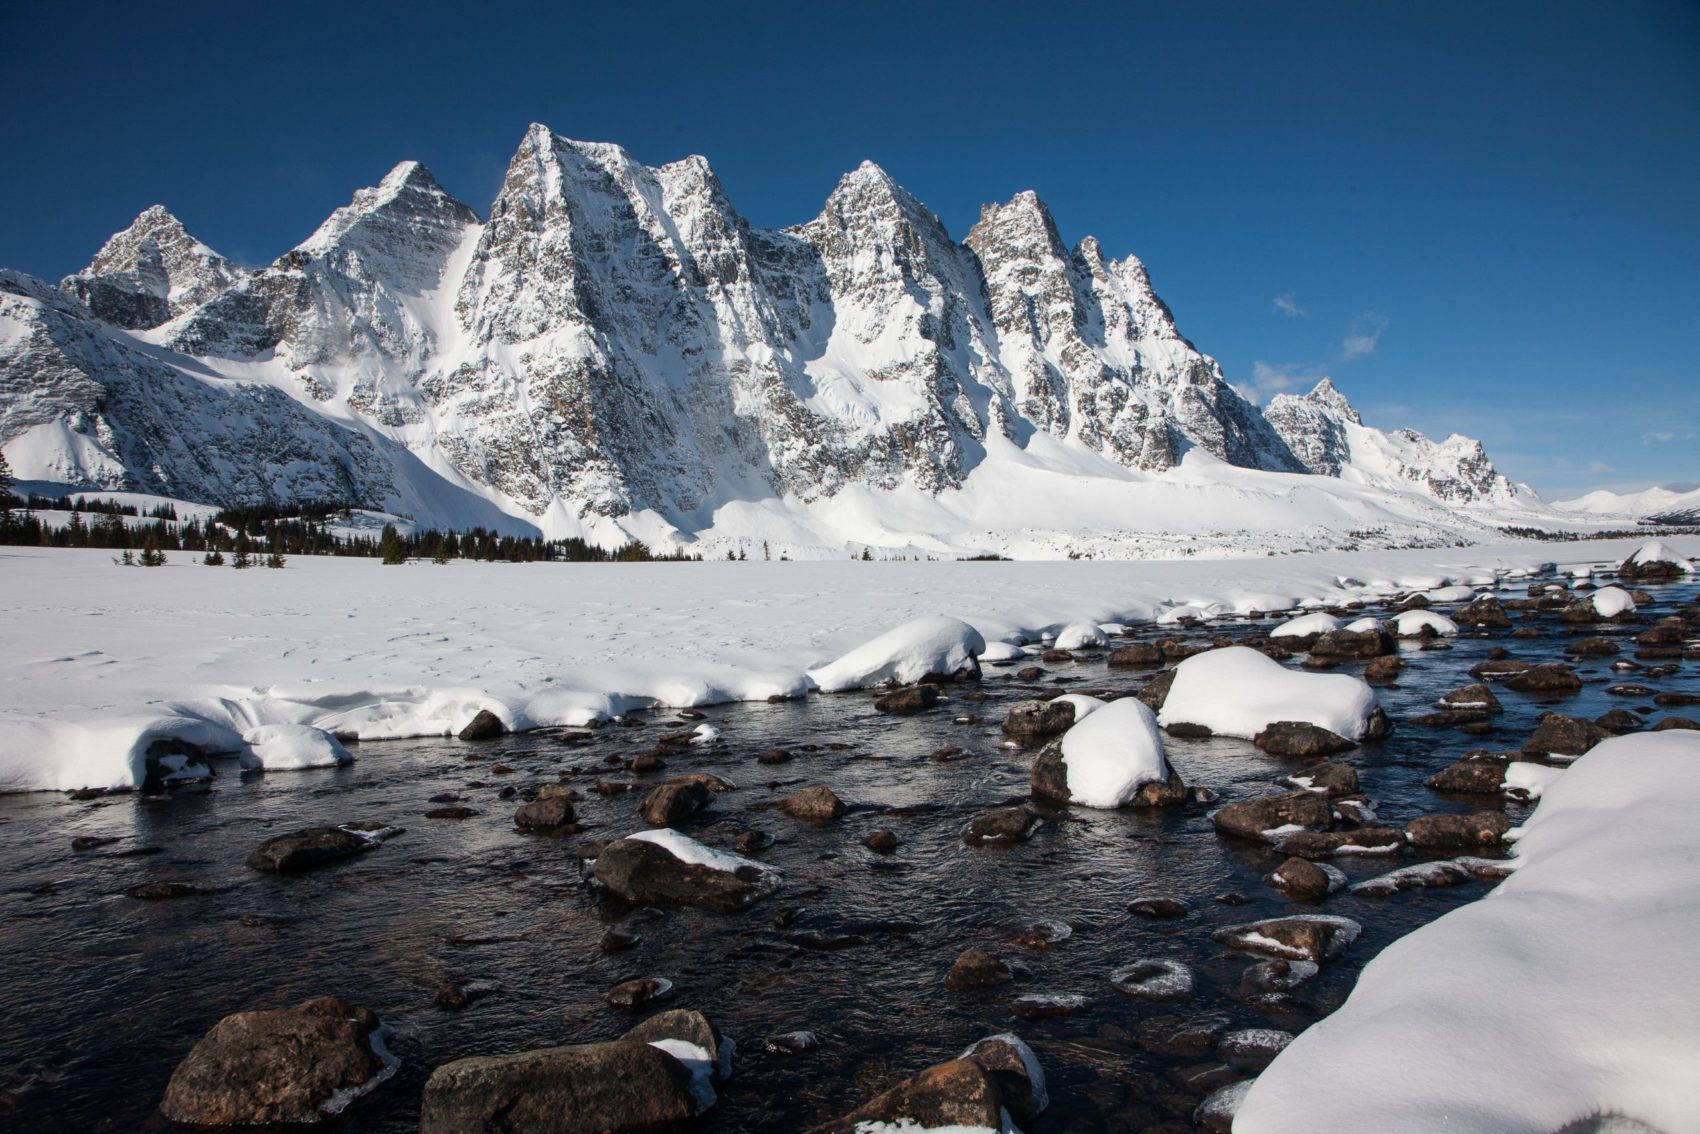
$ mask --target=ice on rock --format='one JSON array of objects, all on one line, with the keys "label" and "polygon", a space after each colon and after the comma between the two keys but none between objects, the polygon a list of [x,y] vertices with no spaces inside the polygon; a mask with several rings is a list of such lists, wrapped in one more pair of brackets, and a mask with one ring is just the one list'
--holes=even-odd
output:
[{"label": "ice on rock", "polygon": [[1250,739],[1278,720],[1311,723],[1353,741],[1361,739],[1376,702],[1374,691],[1361,679],[1345,674],[1302,672],[1285,667],[1256,650],[1237,646],[1211,650],[1187,659],[1176,667],[1174,680],[1158,720],[1163,725],[1183,723],[1207,726],[1216,735]]},{"label": "ice on rock", "polygon": [[240,755],[243,768],[273,771],[326,767],[352,763],[354,758],[334,736],[320,729],[303,725],[274,724],[252,729],[242,737],[247,749]]},{"label": "ice on rock", "polygon": [[1601,618],[1613,618],[1636,610],[1636,604],[1628,592],[1621,587],[1607,586],[1592,593],[1590,600],[1595,611]]},{"label": "ice on rock", "polygon": [[1422,636],[1426,630],[1432,630],[1435,635],[1443,637],[1456,636],[1459,632],[1458,624],[1451,619],[1427,610],[1415,609],[1401,612],[1392,619],[1395,636],[1406,638]]},{"label": "ice on rock", "polygon": [[1073,623],[1058,631],[1052,648],[1067,650],[1102,648],[1108,644],[1109,638],[1096,623]]},{"label": "ice on rock", "polygon": [[1294,618],[1273,629],[1270,633],[1270,638],[1300,637],[1331,632],[1340,628],[1341,624],[1338,619],[1324,612],[1317,612]]},{"label": "ice on rock", "polygon": [[1700,983],[1694,979],[1695,942],[1700,939],[1700,828],[1692,820],[1700,801],[1700,734],[1667,731],[1607,739],[1576,761],[1546,792],[1515,846],[1517,867],[1486,900],[1469,903],[1393,942],[1364,968],[1345,1005],[1301,1034],[1254,1083],[1234,1120],[1235,1134],[1301,1134],[1372,1127],[1383,1134],[1552,1134],[1603,1115],[1627,1115],[1659,1131],[1700,1130]]},{"label": "ice on rock", "polygon": [[930,675],[948,676],[977,667],[977,657],[986,650],[986,641],[976,629],[954,618],[933,616],[915,619],[861,645],[831,663],[808,670],[809,677],[822,692],[836,692],[894,682],[907,685]]},{"label": "ice on rock", "polygon": [[1530,800],[1539,799],[1565,772],[1564,768],[1522,761],[1515,761],[1507,764],[1501,788],[1507,794]]},{"label": "ice on rock", "polygon": [[1061,747],[1071,801],[1088,807],[1112,809],[1128,805],[1144,783],[1167,780],[1169,774],[1157,721],[1151,710],[1135,698],[1122,698],[1092,710],[1084,720],[1078,720],[1062,737]]}]

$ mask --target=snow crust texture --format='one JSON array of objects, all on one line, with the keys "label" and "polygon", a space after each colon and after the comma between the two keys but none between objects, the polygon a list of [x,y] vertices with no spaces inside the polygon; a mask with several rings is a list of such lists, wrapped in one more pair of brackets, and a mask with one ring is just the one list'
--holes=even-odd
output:
[{"label": "snow crust texture", "polygon": [[1691,817],[1700,799],[1700,736],[1673,732],[1606,739],[1552,782],[1516,845],[1518,868],[1485,899],[1453,911],[1388,946],[1364,970],[1344,1007],[1302,1033],[1255,1082],[1233,1120],[1235,1134],[1275,1134],[1371,1128],[1391,1134],[1421,1134],[1440,1129],[1468,1134],[1548,1134],[1610,1115],[1663,1131],[1700,1130],[1700,1030],[1700,984],[1693,980],[1694,942],[1700,933],[1700,835]]}]

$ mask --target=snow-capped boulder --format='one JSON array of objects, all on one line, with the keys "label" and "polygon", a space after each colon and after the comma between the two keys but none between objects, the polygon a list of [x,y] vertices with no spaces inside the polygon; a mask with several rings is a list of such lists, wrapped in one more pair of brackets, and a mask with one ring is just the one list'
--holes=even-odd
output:
[{"label": "snow-capped boulder", "polygon": [[1059,631],[1052,645],[1053,649],[1064,650],[1100,649],[1108,645],[1109,637],[1097,624],[1088,622],[1069,624]]},{"label": "snow-capped boulder", "polygon": [[1276,722],[1295,721],[1308,723],[1354,741],[1363,739],[1376,703],[1374,692],[1364,681],[1346,674],[1308,673],[1288,669],[1255,650],[1239,646],[1213,650],[1188,659],[1175,668],[1175,676],[1158,719],[1165,728],[1179,724],[1202,726],[1217,735],[1251,739]]},{"label": "snow-capped boulder", "polygon": [[[1034,764],[1030,778],[1036,794],[1089,807],[1111,809],[1138,803],[1158,805],[1184,800],[1184,788],[1177,799],[1170,798],[1179,782],[1166,763],[1161,735],[1153,712],[1134,698],[1123,698],[1098,708],[1041,751]],[[1159,785],[1142,794],[1145,785]]]},{"label": "snow-capped boulder", "polygon": [[1636,604],[1632,596],[1624,589],[1616,586],[1608,586],[1595,591],[1590,595],[1588,600],[1594,611],[1600,618],[1610,620],[1636,611]]},{"label": "snow-capped boulder", "polygon": [[1438,637],[1452,637],[1459,633],[1459,625],[1448,617],[1421,609],[1401,611],[1392,619],[1393,631],[1399,638]]},{"label": "snow-capped boulder", "polygon": [[1692,575],[1696,569],[1689,560],[1661,541],[1652,540],[1645,543],[1623,561],[1618,570],[1619,577],[1627,580],[1662,581]]},{"label": "snow-capped boulder", "polygon": [[725,912],[740,910],[778,890],[783,878],[778,870],[742,856],[716,850],[669,828],[639,831],[607,845],[594,863],[594,876],[600,884],[626,900],[641,904],[701,906]]},{"label": "snow-capped boulder", "polygon": [[1295,617],[1270,631],[1270,638],[1312,638],[1341,628],[1340,620],[1324,612],[1317,612]]},{"label": "snow-capped boulder", "polygon": [[267,725],[249,731],[242,737],[247,749],[241,755],[241,764],[245,769],[290,770],[333,766],[352,763],[354,758],[336,737],[318,728],[300,725]]},{"label": "snow-capped boulder", "polygon": [[822,692],[835,692],[890,683],[908,684],[924,680],[979,675],[978,657],[987,646],[979,631],[958,619],[940,616],[918,618],[864,643],[830,663],[808,670],[808,676]]}]

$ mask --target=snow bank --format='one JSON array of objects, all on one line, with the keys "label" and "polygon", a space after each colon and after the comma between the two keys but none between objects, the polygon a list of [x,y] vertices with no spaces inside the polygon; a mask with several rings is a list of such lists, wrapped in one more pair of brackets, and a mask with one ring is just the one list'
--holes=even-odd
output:
[{"label": "snow bank", "polygon": [[1088,807],[1112,809],[1131,803],[1139,787],[1148,782],[1167,780],[1169,773],[1155,716],[1143,703],[1133,698],[1123,698],[1098,707],[1083,720],[1079,720],[1063,735],[1061,746],[1071,801]]},{"label": "snow bank", "polygon": [[1291,637],[1300,637],[1331,632],[1340,628],[1341,624],[1340,620],[1324,612],[1317,612],[1294,618],[1273,629],[1270,633],[1270,638]]},{"label": "snow bank", "polygon": [[1524,799],[1538,799],[1565,773],[1565,768],[1523,761],[1512,761],[1507,766],[1501,786],[1501,790]]},{"label": "snow bank", "polygon": [[1309,722],[1351,740],[1359,739],[1376,704],[1375,692],[1363,681],[1350,675],[1302,672],[1287,668],[1255,650],[1237,646],[1213,650],[1188,658],[1176,667],[1176,675],[1159,719],[1161,724],[1186,723],[1204,725],[1217,735],[1249,739],[1277,720]]},{"label": "snow bank", "polygon": [[1059,631],[1053,644],[1053,648],[1067,650],[1101,648],[1107,645],[1109,641],[1107,634],[1095,623],[1072,623]]},{"label": "snow bank", "polygon": [[1550,786],[1515,847],[1519,868],[1485,899],[1453,911],[1389,946],[1367,965],[1344,1006],[1300,1035],[1255,1083],[1235,1117],[1235,1134],[1288,1134],[1372,1128],[1387,1134],[1549,1134],[1600,1115],[1622,1116],[1664,1132],[1700,1130],[1700,982],[1694,979],[1695,942],[1700,940],[1700,829],[1692,820],[1700,801],[1700,735],[1671,732],[1608,739],[1582,757]]},{"label": "snow bank", "polygon": [[1615,586],[1607,586],[1592,593],[1590,600],[1596,613],[1603,618],[1613,618],[1636,610],[1636,604],[1628,592],[1622,588]]},{"label": "snow bank", "polygon": [[88,787],[121,790],[140,788],[146,780],[148,751],[155,743],[177,741],[208,754],[236,754],[246,749],[240,733],[208,720],[180,716],[122,719],[86,724],[48,720],[0,713],[0,792],[65,791]]},{"label": "snow bank", "polygon": [[1450,618],[1422,609],[1414,609],[1398,613],[1391,621],[1395,635],[1402,638],[1421,637],[1425,630],[1433,630],[1436,635],[1443,637],[1456,636],[1459,632],[1459,626]]},{"label": "snow bank", "polygon": [[977,664],[976,659],[986,648],[985,638],[973,627],[952,617],[932,616],[914,620],[874,638],[827,665],[808,670],[808,676],[823,693],[875,686],[886,682],[913,683],[929,675],[949,675]]},{"label": "snow bank", "polygon": [[301,725],[267,725],[250,731],[242,737],[247,749],[240,758],[245,769],[294,770],[352,763],[354,758],[335,737],[320,729]]}]

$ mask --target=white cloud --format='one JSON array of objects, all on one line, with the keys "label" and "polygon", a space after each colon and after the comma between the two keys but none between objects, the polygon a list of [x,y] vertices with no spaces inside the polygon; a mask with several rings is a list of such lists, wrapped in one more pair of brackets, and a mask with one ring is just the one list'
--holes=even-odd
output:
[{"label": "white cloud", "polygon": [[1339,356],[1339,362],[1347,362],[1373,354],[1377,347],[1379,338],[1390,322],[1387,317],[1378,313],[1366,312],[1357,318],[1343,341]]},{"label": "white cloud", "polygon": [[1655,444],[1667,443],[1679,439],[1686,440],[1691,438],[1695,435],[1690,431],[1676,431],[1663,430],[1646,432],[1643,436],[1643,446],[1651,446]]},{"label": "white cloud", "polygon": [[1275,297],[1272,302],[1273,309],[1277,312],[1291,318],[1309,318],[1308,314],[1296,301],[1291,293],[1284,293]]},{"label": "white cloud", "polygon": [[1614,468],[1605,462],[1596,460],[1590,463],[1587,470],[1592,474],[1602,474],[1614,472]]},{"label": "white cloud", "polygon": [[1251,381],[1234,385],[1242,397],[1258,405],[1274,395],[1293,390],[1302,382],[1311,382],[1321,377],[1307,367],[1294,365],[1276,366],[1260,360],[1254,362]]}]

